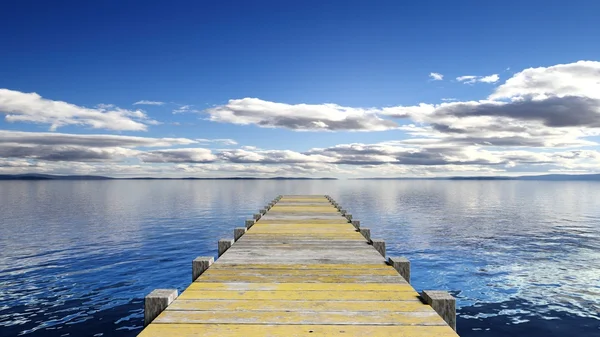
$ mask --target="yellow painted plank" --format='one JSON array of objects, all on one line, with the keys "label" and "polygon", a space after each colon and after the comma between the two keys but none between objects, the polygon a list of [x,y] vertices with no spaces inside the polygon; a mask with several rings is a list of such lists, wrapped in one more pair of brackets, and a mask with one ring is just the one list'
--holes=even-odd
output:
[{"label": "yellow painted plank", "polygon": [[232,291],[302,291],[392,291],[396,292],[401,291],[416,291],[407,283],[372,283],[356,284],[334,283],[206,283],[194,282],[186,289],[193,291],[216,290],[225,291],[223,290]]},{"label": "yellow painted plank", "polygon": [[241,336],[250,337],[330,337],[337,336],[352,337],[356,336],[367,337],[459,337],[449,326],[398,326],[364,325],[351,326],[347,325],[288,325],[218,324],[151,324],[138,336],[143,337],[196,337],[200,336],[207,337],[237,337]]},{"label": "yellow painted plank", "polygon": [[286,233],[260,233],[251,229],[243,236],[246,237],[267,237],[271,236],[273,237],[282,236],[286,236],[292,239],[296,237],[312,236],[325,237],[329,237],[336,238],[334,237],[343,238],[347,238],[364,237],[358,232],[354,231],[335,233],[314,233],[309,232],[294,234],[290,234],[282,235]]},{"label": "yellow painted plank", "polygon": [[175,300],[166,310],[182,311],[186,310],[205,311],[233,311],[237,310],[242,311],[312,311],[316,312],[323,311],[370,311],[375,312],[386,311],[409,312],[434,312],[431,306],[412,301],[297,301],[275,300],[263,300],[258,306],[254,300]]},{"label": "yellow painted plank", "polygon": [[327,223],[323,224],[315,223],[271,223],[265,223],[258,221],[251,229],[264,228],[272,228],[276,229],[283,228],[329,228],[334,229],[355,228],[351,224],[347,222],[341,223]]},{"label": "yellow painted plank", "polygon": [[203,276],[252,276],[256,275],[273,276],[362,276],[366,275],[397,276],[398,273],[393,267],[385,269],[362,270],[358,269],[337,269],[305,270],[294,270],[290,269],[286,270],[275,269],[251,270],[231,270],[215,269],[211,268],[204,272]]},{"label": "yellow painted plank", "polygon": [[183,311],[167,310],[162,312],[155,320],[156,323],[178,323],[251,324],[272,324],[276,325],[295,324],[340,324],[344,325],[377,324],[412,325],[446,325],[441,317],[434,312],[351,312],[347,311],[337,312],[303,312],[281,311]]},{"label": "yellow painted plank", "polygon": [[338,210],[332,207],[321,207],[317,208],[311,207],[297,207],[299,206],[281,207],[275,206],[269,210],[267,214],[278,213],[329,213],[334,214],[339,212]]},{"label": "yellow painted plank", "polygon": [[[182,300],[201,299],[232,300],[240,299],[255,300],[326,300],[334,301],[343,300],[357,300],[366,301],[370,300],[383,301],[419,301],[417,293],[408,291],[404,292],[368,291],[354,291],[342,292],[320,291],[238,291],[234,292],[230,291],[214,291],[204,290],[200,291],[190,290],[186,290],[177,298]],[[260,302],[256,302],[256,306],[260,306]]]},{"label": "yellow painted plank", "polygon": [[348,220],[340,216],[339,219],[320,219],[316,218],[306,219],[273,219],[261,218],[258,223],[261,224],[347,224]]},{"label": "yellow painted plank", "polygon": [[292,234],[301,234],[305,233],[318,234],[326,234],[349,233],[357,233],[353,226],[348,226],[344,228],[302,228],[300,225],[296,228],[279,228],[281,229],[273,228],[252,228],[251,231],[252,234],[266,234],[270,233],[277,234],[287,233]]},{"label": "yellow painted plank", "polygon": [[387,282],[389,283],[400,282],[400,275],[390,276],[363,275],[347,276],[313,276],[315,275],[297,276],[271,275],[258,276],[230,275],[223,276],[215,275],[204,275],[195,281],[197,282],[221,282],[225,283],[232,282],[263,283],[267,282],[286,283],[383,283]]},{"label": "yellow painted plank", "polygon": [[273,264],[269,263],[257,264],[243,264],[225,263],[221,263],[218,261],[209,268],[212,269],[268,269],[321,269],[361,269],[368,273],[368,270],[379,269],[387,269],[391,267],[385,263],[369,264]]}]

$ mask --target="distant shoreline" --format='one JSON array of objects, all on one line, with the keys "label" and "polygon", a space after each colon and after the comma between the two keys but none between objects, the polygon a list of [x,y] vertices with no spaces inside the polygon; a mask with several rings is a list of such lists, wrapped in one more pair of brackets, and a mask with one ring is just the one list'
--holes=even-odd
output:
[{"label": "distant shoreline", "polygon": [[[180,178],[158,177],[112,177],[88,175],[57,175],[35,174],[19,174],[15,175],[0,175],[0,180],[339,180],[338,178],[324,177],[320,178],[298,177],[272,177],[268,178],[256,177],[184,177]],[[485,176],[427,177],[377,177],[355,178],[349,178],[349,180],[472,180],[518,180],[525,181],[529,180],[548,181],[600,181],[600,174],[584,174],[578,175],[556,174],[550,174],[546,175],[524,176],[506,177],[508,176]]]}]

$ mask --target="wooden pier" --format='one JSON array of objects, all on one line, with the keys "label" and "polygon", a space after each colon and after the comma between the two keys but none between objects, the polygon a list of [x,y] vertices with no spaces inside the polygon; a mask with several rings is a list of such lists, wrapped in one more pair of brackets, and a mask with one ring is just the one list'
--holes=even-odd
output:
[{"label": "wooden pier", "polygon": [[363,336],[434,336],[443,337],[458,336],[454,330],[456,325],[455,299],[444,291],[424,291],[419,295],[410,284],[410,265],[408,260],[401,257],[385,257],[385,241],[371,238],[370,230],[365,228],[330,197],[319,195],[289,195],[278,197],[245,223],[245,227],[235,228],[233,239],[220,240],[218,244],[219,257],[215,263],[212,257],[199,257],[192,262],[192,283],[179,297],[176,289],[157,289],[145,298],[145,329],[138,335],[142,337],[235,336]]}]

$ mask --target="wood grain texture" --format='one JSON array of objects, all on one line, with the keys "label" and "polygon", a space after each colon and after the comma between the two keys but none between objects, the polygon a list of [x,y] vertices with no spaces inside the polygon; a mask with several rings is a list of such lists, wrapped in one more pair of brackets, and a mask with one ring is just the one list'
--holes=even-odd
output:
[{"label": "wood grain texture", "polygon": [[143,337],[234,336],[286,336],[374,336],[457,337],[456,333],[430,305],[424,304],[415,290],[370,242],[370,230],[359,231],[360,223],[344,217],[333,198],[322,195],[284,195],[277,198],[252,225],[236,229],[235,242],[176,299],[139,334]]}]

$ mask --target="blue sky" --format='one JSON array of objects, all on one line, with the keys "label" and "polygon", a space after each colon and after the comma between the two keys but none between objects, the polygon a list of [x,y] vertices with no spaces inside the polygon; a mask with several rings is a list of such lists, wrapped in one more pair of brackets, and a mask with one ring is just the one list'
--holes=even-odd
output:
[{"label": "blue sky", "polygon": [[[600,12],[600,3],[593,1],[505,1],[501,2],[463,1],[376,1],[251,1],[170,1],[37,2],[22,1],[3,4],[0,64],[0,127],[0,173],[28,172],[176,176],[252,175],[402,176],[514,174],[537,172],[595,172],[600,161],[597,149],[598,109],[600,34],[596,13]],[[121,144],[91,144],[76,137],[87,134],[190,140],[141,146],[124,137]],[[162,102],[161,105],[133,104],[142,101]],[[427,104],[420,112],[409,108]]]}]

